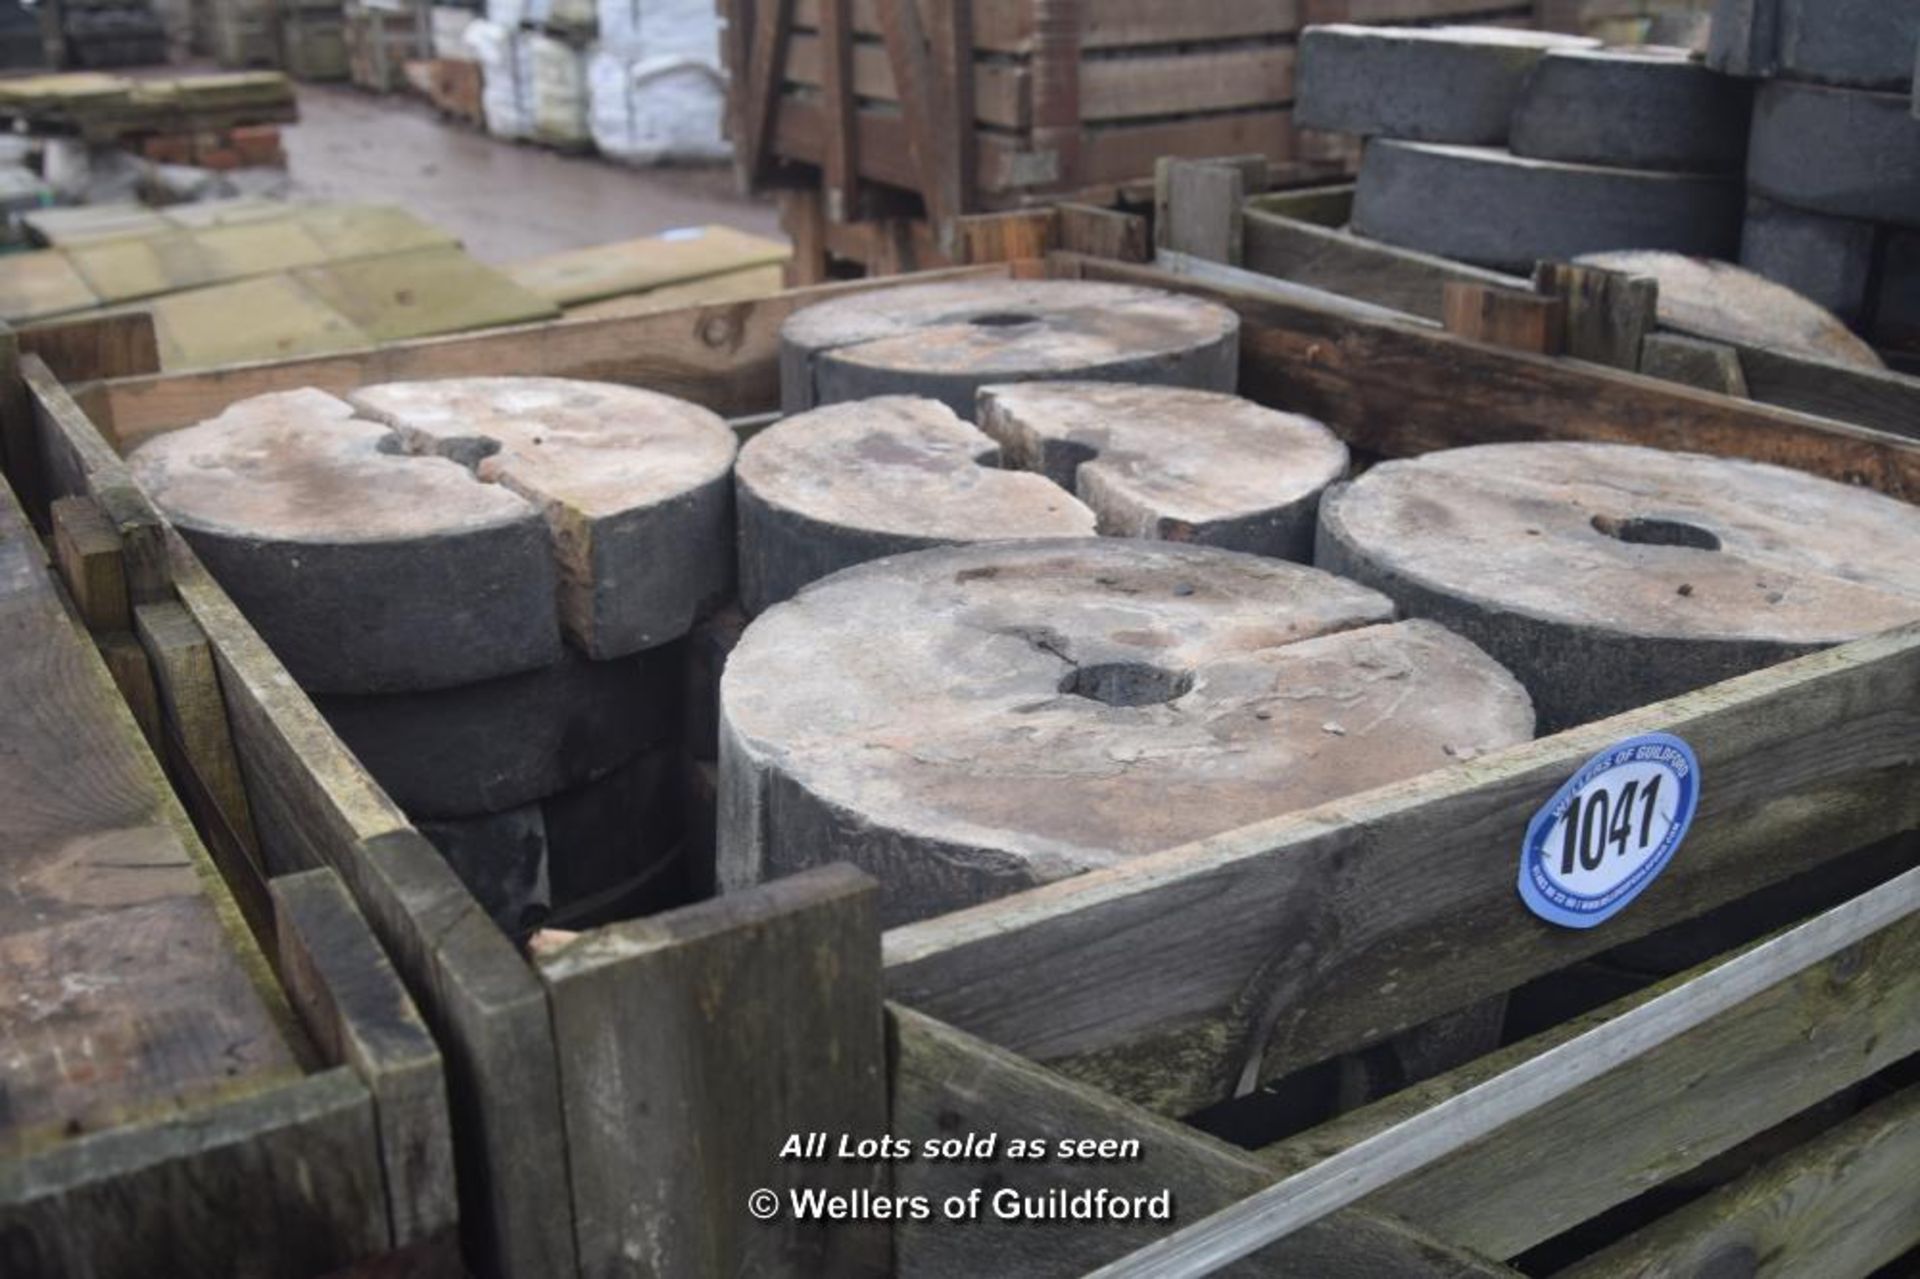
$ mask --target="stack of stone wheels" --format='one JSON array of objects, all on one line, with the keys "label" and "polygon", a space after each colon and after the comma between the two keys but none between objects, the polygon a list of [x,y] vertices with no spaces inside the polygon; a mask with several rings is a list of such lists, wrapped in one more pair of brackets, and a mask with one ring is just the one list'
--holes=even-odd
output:
[{"label": "stack of stone wheels", "polygon": [[1809,296],[1886,347],[1920,354],[1920,75],[1920,5],[1910,0],[1720,0],[1708,59],[1720,71],[1757,82],[1747,174],[1749,193],[1741,260],[1750,269]]},{"label": "stack of stone wheels", "polygon": [[1295,113],[1300,126],[1366,137],[1353,205],[1352,230],[1370,238],[1495,269],[1528,273],[1535,263],[1618,249],[1649,249],[1731,259],[1738,251],[1742,212],[1741,174],[1751,97],[1745,82],[1714,74],[1684,50],[1652,47],[1604,48],[1584,37],[1484,27],[1373,27],[1342,24],[1310,27],[1301,34]]},{"label": "stack of stone wheels", "polygon": [[254,397],[197,426],[160,436],[132,455],[132,468],[356,755],[459,872],[479,900],[509,933],[637,913],[684,899],[685,772],[679,725],[684,635],[730,591],[730,473],[736,442],[726,423],[699,407],[633,388],[553,379],[475,378],[366,387],[342,399],[313,389]]}]

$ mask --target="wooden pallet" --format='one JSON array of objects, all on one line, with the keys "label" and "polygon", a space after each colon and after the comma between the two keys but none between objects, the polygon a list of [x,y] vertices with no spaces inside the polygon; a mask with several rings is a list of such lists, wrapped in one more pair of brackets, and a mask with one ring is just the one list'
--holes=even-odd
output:
[{"label": "wooden pallet", "polygon": [[[1915,1101],[1888,1069],[1920,1048],[1916,862],[1920,809],[1920,626],[1877,636],[1306,813],[879,935],[870,881],[833,867],[653,918],[599,928],[530,961],[514,950],[342,746],[187,548],[143,507],[166,551],[182,606],[207,634],[263,854],[271,871],[331,866],[357,897],[446,1052],[470,1258],[503,1275],[715,1274],[1074,1275],[1116,1260],[1167,1229],[904,1221],[754,1227],[742,1209],[752,1188],[824,1187],[961,1197],[985,1187],[1174,1191],[1181,1226],[1276,1185],[1363,1187],[1263,1250],[1251,1273],[1513,1276],[1508,1261],[1867,1080],[1885,1100],[1582,1262],[1586,1274],[1623,1274],[1648,1248],[1691,1257],[1742,1246],[1781,1263],[1816,1255],[1822,1274],[1860,1275],[1917,1241]],[[1244,393],[1319,416],[1360,450],[1388,457],[1487,439],[1621,440],[1780,461],[1910,498],[1920,494],[1920,442],[1829,419],[1686,388],[1581,361],[1514,352],[1328,295],[1231,285],[1078,255],[968,270],[1146,282],[1215,298],[1242,316]],[[176,376],[141,375],[23,389],[64,438],[103,458],[263,391],[484,372],[596,377],[654,387],[741,418],[776,406],[778,325],[799,306],[880,282]],[[1731,956],[1263,1150],[1233,1149],[1175,1119],[1457,1009],[1560,974],[1597,952],[1806,874],[1852,877],[1866,896],[1787,947]],[[1514,902],[1514,853],[1535,808],[1603,744],[1653,729],[1685,736],[1710,779],[1685,854],[1643,898],[1599,933],[1550,930]],[[778,1158],[789,1133],[1138,1138],[1141,1157],[1122,1162],[814,1164]],[[1551,1109],[1484,1106],[1548,1078]]]}]

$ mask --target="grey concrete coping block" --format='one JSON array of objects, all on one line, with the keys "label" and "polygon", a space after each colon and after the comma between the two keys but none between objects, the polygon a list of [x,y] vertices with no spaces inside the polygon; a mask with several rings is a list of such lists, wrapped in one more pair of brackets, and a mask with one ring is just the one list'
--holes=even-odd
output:
[{"label": "grey concrete coping block", "polygon": [[1301,34],[1297,59],[1294,116],[1298,127],[1363,135],[1471,145],[1499,145],[1507,141],[1511,117],[1527,75],[1548,50],[1598,48],[1600,42],[1584,37],[1501,27],[1448,26],[1411,27],[1330,24],[1309,26]]},{"label": "grey concrete coping block", "polygon": [[1750,83],[1714,72],[1683,49],[1643,46],[1548,51],[1529,75],[1514,110],[1510,148],[1517,155],[1582,164],[1695,173],[1740,173],[1744,166],[1752,91]]},{"label": "grey concrete coping block", "polygon": [[728,890],[830,861],[848,860],[880,878],[885,922],[924,918],[1294,811],[1529,738],[1534,716],[1519,683],[1477,649],[1437,625],[1397,621],[1385,596],[1301,565],[1216,549],[1159,542],[1099,538],[938,548],[861,565],[815,584],[752,622],[723,675],[718,877]]},{"label": "grey concrete coping block", "polygon": [[993,383],[1067,378],[1164,384],[1232,391],[1238,374],[1238,317],[1229,309],[1207,301],[1142,287],[1094,282],[982,280],[911,286],[820,303],[794,313],[781,327],[782,408],[792,414],[823,404],[888,395],[917,395],[941,401],[962,418],[972,418],[978,388]]},{"label": "grey concrete coping block", "polygon": [[1748,181],[1754,192],[1781,203],[1830,215],[1920,228],[1920,121],[1910,111],[1907,95],[1835,88],[1776,80],[1761,86],[1756,95],[1750,146]]},{"label": "grey concrete coping block", "polygon": [[1866,311],[1876,248],[1876,224],[1792,208],[1757,195],[1749,195],[1743,229],[1740,264],[1762,276],[1795,291],[1848,323],[1861,319]]},{"label": "grey concrete coping block", "polygon": [[1347,446],[1322,423],[1217,392],[1115,383],[1046,382],[987,387],[980,394],[978,419],[982,430],[1000,444],[1004,465],[1043,475],[1092,509],[1101,535],[1179,541],[1310,563],[1320,493],[1348,472]]},{"label": "grey concrete coping block", "polygon": [[1608,444],[1540,443],[1478,446],[1385,463],[1331,494],[1322,504],[1318,563],[1390,595],[1407,615],[1431,619],[1474,641],[1518,676],[1533,696],[1543,733],[1557,731],[1920,618],[1920,509],[1888,497],[1782,468],[1742,461]]},{"label": "grey concrete coping block", "polygon": [[1367,144],[1356,186],[1351,226],[1358,234],[1396,245],[1501,270],[1527,274],[1538,260],[1568,260],[1591,252],[1632,248],[1657,249],[1728,259],[1737,253],[1744,197],[1739,182],[1722,176],[1619,169],[1518,157],[1504,150],[1378,139]]}]

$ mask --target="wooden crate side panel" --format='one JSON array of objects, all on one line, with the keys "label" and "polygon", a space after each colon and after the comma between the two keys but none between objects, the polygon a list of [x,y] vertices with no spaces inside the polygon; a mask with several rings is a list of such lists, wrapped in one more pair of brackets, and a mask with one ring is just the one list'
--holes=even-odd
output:
[{"label": "wooden crate side panel", "polygon": [[144,1279],[160,1272],[183,1279],[221,1279],[234,1275],[315,1276],[385,1251],[389,1245],[373,1113],[368,1092],[350,1070],[336,1069],[205,1111],[77,1138],[41,1155],[0,1163],[0,1256],[9,1279],[58,1279],[83,1274],[98,1279]]},{"label": "wooden crate side panel", "polygon": [[[1369,1043],[1796,874],[1920,822],[1920,630],[1910,626],[1434,774],[887,934],[890,996],[995,1042],[1167,1112],[1183,1113],[1277,1075]],[[1554,929],[1526,913],[1513,894],[1514,864],[1525,828],[1540,803],[1597,750],[1628,735],[1655,730],[1678,733],[1696,749],[1708,782],[1685,850],[1656,885],[1600,934]]]},{"label": "wooden crate side panel", "polygon": [[[914,1279],[958,1279],[981,1274],[1076,1277],[1180,1225],[1190,1223],[1272,1183],[1276,1174],[1252,1155],[1057,1074],[905,1008],[890,1005],[892,1132],[913,1142],[997,1133],[1000,1155],[991,1162],[916,1159],[896,1166],[895,1193],[925,1196],[936,1206],[949,1196],[981,1195],[977,1220],[903,1221],[896,1231],[897,1274]],[[1384,1216],[1357,1209],[1316,1225],[1220,1273],[1237,1276],[1311,1275],[1325,1279],[1431,1276],[1490,1279],[1515,1273],[1437,1241]],[[1085,1188],[1127,1196],[1173,1192],[1173,1222],[1066,1224],[995,1220],[990,1197],[999,1192],[1038,1196],[1052,1189],[1072,1191]],[[1004,1156],[1011,1139],[1040,1140],[1051,1153],[1060,1141],[1088,1138],[1138,1141],[1139,1157],[1115,1161],[1015,1160]]]},{"label": "wooden crate side panel", "polygon": [[[1296,31],[1301,23],[1299,0],[1210,0],[1203,4],[1181,4],[1160,0],[1101,0],[1084,8],[1087,15],[1081,38],[1084,49],[1103,49],[1282,36]],[[1009,54],[1031,53],[1034,40],[1033,0],[972,0],[973,47],[978,51]],[[880,32],[879,6],[887,0],[852,0],[852,27],[856,35],[878,37]],[[822,0],[794,0],[794,21],[797,26],[818,30]],[[920,0],[920,10],[931,17],[931,0]]]}]

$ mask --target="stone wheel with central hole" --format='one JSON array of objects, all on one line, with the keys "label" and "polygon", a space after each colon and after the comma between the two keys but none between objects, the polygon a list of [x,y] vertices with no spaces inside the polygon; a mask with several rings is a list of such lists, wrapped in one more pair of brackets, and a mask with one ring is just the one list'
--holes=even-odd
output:
[{"label": "stone wheel with central hole", "polygon": [[369,387],[343,400],[312,388],[242,400],[209,422],[159,436],[131,455],[138,480],[176,523],[303,686],[322,693],[372,693],[443,688],[547,666],[560,659],[562,630],[586,655],[605,660],[655,646],[681,635],[730,584],[729,475],[736,444],[724,421],[702,408],[635,388],[555,379],[480,378]]},{"label": "stone wheel with central hole", "polygon": [[849,860],[878,876],[887,923],[927,917],[1287,813],[1529,738],[1533,712],[1519,683],[1472,645],[1428,622],[1397,622],[1385,596],[1300,565],[1209,548],[1106,538],[938,548],[861,565],[813,585],[751,624],[722,676],[719,880],[730,889],[831,861]]},{"label": "stone wheel with central hole", "polygon": [[1137,286],[1082,281],[965,281],[898,288],[821,303],[796,312],[781,328],[782,408],[792,414],[822,404],[887,395],[918,395],[940,400],[962,417],[972,419],[977,389],[989,383],[1070,378],[1175,385],[1231,392],[1237,381],[1239,320],[1233,311],[1212,302]]},{"label": "stone wheel with central hole", "polygon": [[1608,444],[1544,443],[1477,446],[1382,464],[1323,499],[1316,563],[1389,594],[1409,616],[1430,618],[1473,640],[1519,676],[1532,694],[1544,733],[1566,728],[1920,618],[1920,510],[1894,499],[1794,471],[1750,462]]}]

